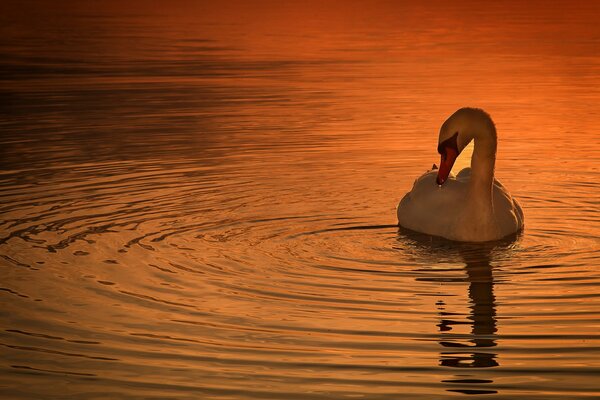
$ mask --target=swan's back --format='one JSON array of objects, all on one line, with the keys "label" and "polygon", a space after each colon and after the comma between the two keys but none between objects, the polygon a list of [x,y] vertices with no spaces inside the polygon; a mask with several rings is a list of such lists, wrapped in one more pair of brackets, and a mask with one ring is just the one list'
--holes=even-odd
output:
[{"label": "swan's back", "polygon": [[416,180],[411,191],[406,194],[399,203],[397,211],[398,220],[400,225],[406,228],[437,236],[445,236],[439,227],[454,226],[453,215],[455,210],[449,209],[449,206],[456,204],[460,201],[460,192],[453,187],[458,182],[454,179],[449,179],[445,184],[443,188],[438,187],[436,181],[437,171],[433,170],[424,174]]},{"label": "swan's back", "polygon": [[[461,222],[461,217],[464,213],[468,194],[468,188],[471,175],[471,168],[464,168],[456,177],[450,176],[441,188],[436,182],[437,170],[429,171],[416,180],[411,191],[404,196],[398,206],[397,213],[399,224],[406,228],[432,235],[452,238]],[[498,180],[494,179],[493,192],[494,216],[501,233],[511,234],[523,228],[523,212],[517,201],[512,197]]]}]

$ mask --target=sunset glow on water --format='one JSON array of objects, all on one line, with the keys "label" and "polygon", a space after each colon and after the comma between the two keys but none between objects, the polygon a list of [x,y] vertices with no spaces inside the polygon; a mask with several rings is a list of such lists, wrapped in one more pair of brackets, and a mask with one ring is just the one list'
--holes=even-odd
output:
[{"label": "sunset glow on water", "polygon": [[[90,2],[1,2],[0,13],[0,398],[142,399],[426,399],[459,398],[578,399],[600,397],[600,271],[600,2],[500,2],[459,2],[350,1]],[[440,161],[436,150],[440,126],[451,113],[463,106],[482,107],[494,118],[498,133],[496,176],[523,207],[526,228],[515,238],[487,244],[461,244],[410,232],[397,227],[396,205],[420,175]],[[470,165],[470,146],[455,164],[456,171]]]}]

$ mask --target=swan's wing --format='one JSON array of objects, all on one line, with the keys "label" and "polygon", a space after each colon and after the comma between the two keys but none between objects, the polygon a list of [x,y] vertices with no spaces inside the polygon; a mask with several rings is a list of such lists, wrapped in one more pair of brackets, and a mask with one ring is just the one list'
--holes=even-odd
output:
[{"label": "swan's wing", "polygon": [[513,204],[515,212],[516,215],[519,223],[519,227],[523,227],[524,223],[524,215],[521,207],[519,203],[513,197]]},{"label": "swan's wing", "polygon": [[509,230],[517,228],[517,230],[522,228],[524,219],[524,215],[520,205],[510,194],[499,181],[495,180],[494,183],[494,210],[499,222],[507,224]]},{"label": "swan's wing", "polygon": [[457,174],[456,179],[460,181],[466,181],[470,180],[471,174],[471,167],[468,167],[463,169]]}]

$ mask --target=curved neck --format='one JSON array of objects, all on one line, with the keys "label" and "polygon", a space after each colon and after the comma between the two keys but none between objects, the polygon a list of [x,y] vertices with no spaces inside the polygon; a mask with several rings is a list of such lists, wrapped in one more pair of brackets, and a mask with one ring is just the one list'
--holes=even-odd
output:
[{"label": "curved neck", "polygon": [[474,148],[471,160],[471,176],[469,184],[470,199],[492,205],[492,189],[494,178],[494,171],[497,141],[495,131],[487,129],[475,135],[474,136]]}]

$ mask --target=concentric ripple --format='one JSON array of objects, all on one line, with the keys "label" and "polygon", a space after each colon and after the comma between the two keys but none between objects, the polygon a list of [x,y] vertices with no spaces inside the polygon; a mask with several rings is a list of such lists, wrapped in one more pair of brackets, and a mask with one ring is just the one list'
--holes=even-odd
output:
[{"label": "concentric ripple", "polygon": [[[160,164],[98,164],[35,172],[46,179],[44,184],[15,184],[31,174],[31,170],[4,175],[12,190],[4,192],[1,247],[3,270],[4,324],[0,343],[6,356],[5,371],[25,382],[53,382],[58,377],[70,377],[67,392],[90,398],[115,395],[173,397],[187,396],[277,398],[338,398],[360,391],[378,399],[408,391],[424,398],[445,391],[473,394],[520,393],[537,390],[531,379],[541,380],[544,391],[567,397],[590,392],[598,366],[590,344],[600,338],[595,330],[598,273],[591,266],[598,240],[571,232],[529,230],[517,237],[488,245],[460,245],[398,229],[395,224],[369,224],[368,219],[339,210],[338,214],[318,208],[332,198],[304,196],[301,206],[290,208],[300,191],[292,188],[264,191],[270,177],[233,161],[227,168],[188,162]],[[23,390],[3,381],[16,396],[42,395],[42,391]],[[566,378],[582,382],[576,387],[562,385]],[[560,364],[546,365],[559,354]]]}]

